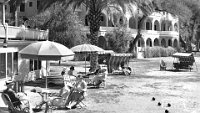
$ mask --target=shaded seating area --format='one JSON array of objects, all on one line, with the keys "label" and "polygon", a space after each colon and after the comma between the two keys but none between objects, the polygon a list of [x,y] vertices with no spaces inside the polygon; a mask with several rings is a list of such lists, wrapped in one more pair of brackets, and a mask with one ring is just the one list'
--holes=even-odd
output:
[{"label": "shaded seating area", "polygon": [[131,74],[132,70],[130,66],[129,67],[129,62],[130,60],[133,56],[133,54],[127,53],[113,53],[115,54],[111,54],[108,60],[107,67],[108,65],[108,73],[122,75],[127,75],[127,76]]}]

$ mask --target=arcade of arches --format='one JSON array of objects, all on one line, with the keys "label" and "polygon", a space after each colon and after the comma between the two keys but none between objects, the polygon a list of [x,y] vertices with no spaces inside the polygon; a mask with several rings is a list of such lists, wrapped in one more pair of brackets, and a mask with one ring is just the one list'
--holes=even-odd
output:
[{"label": "arcade of arches", "polygon": [[[155,19],[148,17],[150,18],[148,18],[144,21],[142,29],[147,30],[164,31],[177,31],[178,33],[178,23],[173,21],[162,19]],[[126,18],[121,18],[123,17],[118,18],[114,14],[114,17],[113,22],[109,20],[107,16],[103,13],[102,12],[101,19],[101,26],[106,27],[112,27],[123,24],[127,24],[127,27],[133,29],[137,29],[138,22],[136,21],[138,21],[137,17],[131,17],[128,19],[127,20],[129,21],[126,21]],[[85,19],[85,25],[88,26],[89,26],[88,16],[86,14]]]},{"label": "arcade of arches", "polygon": [[[145,20],[144,20],[142,28],[144,30],[161,31],[168,31],[179,32],[178,29],[178,22],[176,21],[167,20],[164,18],[157,18],[149,17]],[[137,41],[137,47],[144,47],[149,46],[147,47],[159,46],[166,47],[171,46],[176,48],[177,46],[178,48],[178,42],[179,42],[178,38],[172,37],[174,36],[168,37],[157,36],[159,37],[154,36],[156,37],[143,38]],[[127,27],[128,28],[133,29],[137,29],[138,23],[138,18],[137,16],[128,18],[123,18],[115,16],[114,15],[114,20],[112,21],[109,20],[106,14],[102,13],[101,18],[101,26],[104,27],[113,27],[122,24],[126,23]],[[98,46],[106,49],[107,43],[105,36],[99,36],[98,43],[99,41]],[[88,19],[86,14],[85,21],[85,25],[88,26],[89,24]]]}]

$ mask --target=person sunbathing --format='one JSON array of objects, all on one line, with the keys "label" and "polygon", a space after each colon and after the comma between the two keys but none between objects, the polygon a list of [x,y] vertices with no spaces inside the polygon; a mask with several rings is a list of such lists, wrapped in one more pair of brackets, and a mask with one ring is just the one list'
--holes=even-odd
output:
[{"label": "person sunbathing", "polygon": [[90,71],[92,70],[90,69],[88,74],[82,77],[87,78],[89,78],[90,75],[98,75],[101,71],[101,66],[100,68],[99,64],[94,72]]},{"label": "person sunbathing", "polygon": [[77,77],[77,81],[73,88],[71,90],[66,103],[66,107],[70,109],[73,107],[77,107],[75,106],[78,105],[84,98],[86,94],[87,88],[87,83],[86,83],[81,75],[78,75]]}]

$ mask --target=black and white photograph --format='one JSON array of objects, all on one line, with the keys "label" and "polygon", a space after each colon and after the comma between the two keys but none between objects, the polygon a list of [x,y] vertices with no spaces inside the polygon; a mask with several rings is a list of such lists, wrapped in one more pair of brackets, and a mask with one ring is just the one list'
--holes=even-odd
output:
[{"label": "black and white photograph", "polygon": [[200,0],[0,0],[0,113],[200,113]]}]

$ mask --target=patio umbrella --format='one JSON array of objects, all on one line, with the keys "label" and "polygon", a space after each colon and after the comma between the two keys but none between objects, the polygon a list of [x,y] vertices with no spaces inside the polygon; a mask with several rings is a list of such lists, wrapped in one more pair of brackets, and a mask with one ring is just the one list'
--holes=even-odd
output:
[{"label": "patio umbrella", "polygon": [[105,51],[105,50],[97,46],[89,44],[80,44],[82,45],[78,45],[71,48],[72,51],[76,53],[85,53],[85,74],[86,72],[86,55],[87,53],[96,52],[101,52]]},{"label": "patio umbrella", "polygon": [[[70,50],[70,49],[63,45],[55,42],[47,41],[42,41],[34,43],[33,43],[29,45],[24,48],[19,52],[22,58],[31,59],[44,60],[48,61],[46,60],[61,60],[61,57],[71,56],[74,55],[73,51]],[[47,87],[47,75],[46,77],[46,89]],[[47,68],[46,66],[46,70],[47,72]]]}]

